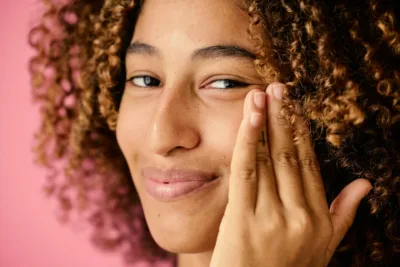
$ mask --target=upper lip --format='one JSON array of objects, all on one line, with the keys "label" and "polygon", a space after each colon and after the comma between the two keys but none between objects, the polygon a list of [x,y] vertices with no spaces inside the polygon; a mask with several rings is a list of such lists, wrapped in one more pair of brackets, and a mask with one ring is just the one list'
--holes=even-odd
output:
[{"label": "upper lip", "polygon": [[217,176],[213,173],[200,170],[188,169],[183,169],[173,168],[164,170],[152,167],[142,168],[142,175],[147,178],[154,180],[161,183],[170,183],[188,181],[200,181],[209,180],[214,178]]}]

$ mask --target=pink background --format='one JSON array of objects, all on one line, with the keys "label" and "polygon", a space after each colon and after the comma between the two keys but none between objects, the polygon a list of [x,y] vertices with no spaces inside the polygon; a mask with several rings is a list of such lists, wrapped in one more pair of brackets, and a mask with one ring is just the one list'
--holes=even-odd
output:
[{"label": "pink background", "polygon": [[30,83],[27,68],[27,61],[32,52],[27,43],[27,33],[30,25],[37,20],[38,12],[41,7],[38,0],[0,0],[0,127],[0,267],[62,267],[77,266],[115,267],[124,266],[118,253],[104,253],[94,248],[90,243],[87,237],[87,231],[80,230],[76,227],[60,225],[56,219],[56,206],[54,201],[49,201],[40,190],[44,180],[45,170],[34,165],[31,150],[33,138],[33,133],[39,126],[39,119],[38,106],[32,104],[30,93]]}]

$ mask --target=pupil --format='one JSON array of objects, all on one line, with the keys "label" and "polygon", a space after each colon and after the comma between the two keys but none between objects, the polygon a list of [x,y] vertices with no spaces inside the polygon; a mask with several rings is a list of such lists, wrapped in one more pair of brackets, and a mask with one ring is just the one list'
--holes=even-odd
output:
[{"label": "pupil", "polygon": [[151,85],[151,78],[149,76],[145,76],[147,77],[144,77],[144,83],[147,85]]},{"label": "pupil", "polygon": [[224,86],[230,88],[228,87],[232,87],[233,86],[233,82],[229,80],[224,80]]}]

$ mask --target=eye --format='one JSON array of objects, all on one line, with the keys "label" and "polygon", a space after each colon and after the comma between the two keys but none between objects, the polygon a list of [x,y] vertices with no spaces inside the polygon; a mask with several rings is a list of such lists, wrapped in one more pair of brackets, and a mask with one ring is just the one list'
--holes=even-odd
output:
[{"label": "eye", "polygon": [[228,79],[218,79],[220,80],[216,80],[204,87],[209,88],[226,89],[240,87],[245,87],[249,85],[249,84],[242,82],[234,80]]},{"label": "eye", "polygon": [[129,79],[127,80],[129,81],[134,85],[140,87],[153,87],[158,86],[160,85],[160,81],[157,79],[150,76],[142,75],[144,76],[136,76]]}]

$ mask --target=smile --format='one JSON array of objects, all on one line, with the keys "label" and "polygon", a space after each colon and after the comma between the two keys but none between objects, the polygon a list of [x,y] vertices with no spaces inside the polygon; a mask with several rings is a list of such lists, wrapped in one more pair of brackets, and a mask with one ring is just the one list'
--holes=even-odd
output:
[{"label": "smile", "polygon": [[218,181],[218,177],[206,180],[192,180],[182,181],[166,182],[162,182],[155,180],[151,178],[145,178],[145,186],[148,193],[157,200],[167,202],[172,201],[176,201],[193,195],[205,190],[209,189]]}]

